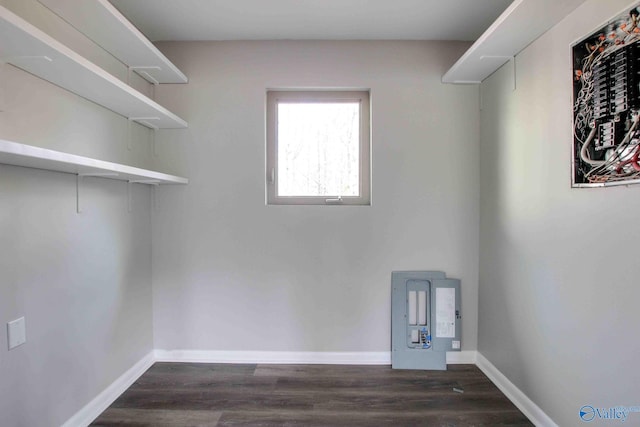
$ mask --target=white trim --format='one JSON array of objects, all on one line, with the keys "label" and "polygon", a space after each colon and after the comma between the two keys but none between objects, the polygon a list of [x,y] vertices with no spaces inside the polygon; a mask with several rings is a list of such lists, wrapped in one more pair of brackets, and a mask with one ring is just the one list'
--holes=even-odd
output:
[{"label": "white trim", "polygon": [[63,424],[62,427],[70,427],[87,426],[92,422],[105,410],[145,372],[155,363],[154,352],[152,351],[144,357],[111,384],[97,396]]},{"label": "white trim", "polygon": [[454,351],[452,352],[447,352],[446,359],[446,364],[476,364],[476,357],[477,351]]},{"label": "white trim", "polygon": [[[369,89],[361,90],[327,90],[303,89],[295,90],[286,88],[282,90],[268,90],[266,94],[267,109],[266,114],[267,125],[266,144],[266,173],[267,177],[266,198],[267,205],[336,205],[371,206],[371,156],[370,101],[371,95]],[[278,154],[279,146],[278,125],[279,121],[278,117],[279,107],[282,103],[309,103],[318,104],[326,103],[345,102],[359,104],[359,112],[360,126],[358,164],[359,170],[359,191],[357,195],[327,194],[321,196],[305,195],[288,196],[278,194],[279,182],[279,158]]]},{"label": "white trim", "polygon": [[476,360],[476,364],[485,374],[505,395],[535,426],[553,427],[558,427],[556,423],[538,406],[504,375],[485,357],[479,352],[477,352]]},{"label": "white trim", "polygon": [[386,365],[391,363],[391,353],[386,351],[380,352],[296,352],[274,351],[218,351],[196,350],[155,350],[156,361],[163,362],[219,363],[258,363],[281,364],[350,364],[373,365]]},{"label": "white trim", "polygon": [[[391,352],[304,352],[264,351],[218,351],[196,350],[155,350],[155,359],[159,362],[213,363],[255,363],[278,364],[336,364],[359,365],[391,365]],[[476,364],[476,351],[463,351],[461,352],[447,352],[447,364]]]}]

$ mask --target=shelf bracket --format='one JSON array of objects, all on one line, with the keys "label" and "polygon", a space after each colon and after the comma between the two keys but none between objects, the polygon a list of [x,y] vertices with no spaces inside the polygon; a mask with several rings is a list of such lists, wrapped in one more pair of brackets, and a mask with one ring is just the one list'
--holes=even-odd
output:
[{"label": "shelf bracket", "polygon": [[132,184],[145,184],[150,185],[157,186],[161,183],[157,180],[130,180],[128,181],[127,182],[127,189],[128,207],[128,211],[130,214],[133,210],[132,189]]},{"label": "shelf bracket", "polygon": [[53,59],[51,57],[43,55],[38,55],[34,56],[16,56],[4,57],[0,57],[0,63],[7,64],[5,63],[13,64],[21,61],[30,60],[44,60],[48,62],[53,62]]},{"label": "shelf bracket", "polygon": [[154,156],[157,157],[157,148],[156,141],[157,133],[157,129],[152,129],[151,132],[151,137],[152,151]]},{"label": "shelf bracket", "polygon": [[507,56],[503,55],[484,55],[480,57],[480,60],[502,60],[501,63],[503,65],[510,61],[512,65],[513,77],[513,91],[517,90],[516,89],[516,62],[515,60],[516,56],[514,55]]},{"label": "shelf bracket", "polygon": [[517,75],[516,56],[514,55],[511,59],[513,74],[513,91],[516,91],[517,87]]},{"label": "shelf bracket", "polygon": [[0,112],[6,112],[6,85],[5,83],[7,79],[5,75],[6,71],[6,64],[0,61]]},{"label": "shelf bracket", "polygon": [[135,71],[139,75],[148,82],[152,84],[152,90],[151,99],[155,100],[156,91],[156,87],[160,82],[150,74],[147,70],[161,70],[161,67],[157,66],[129,66],[128,69],[127,80],[127,84],[131,85],[131,73]]},{"label": "shelf bracket", "polygon": [[152,190],[153,206],[154,211],[159,211],[159,205],[160,207],[159,201],[159,197],[158,193],[159,189],[159,184],[152,184],[153,186]]},{"label": "shelf bracket", "polygon": [[78,214],[82,213],[81,196],[82,179],[83,179],[82,175],[78,174],[76,177],[76,210]]},{"label": "shelf bracket", "polygon": [[158,117],[129,117],[128,120],[131,121],[135,122],[141,125],[151,129],[159,129],[159,126],[155,125],[150,122],[154,121],[158,121],[161,119]]},{"label": "shelf bracket", "polygon": [[[53,62],[52,58],[47,56],[41,55],[39,56],[20,56],[0,57],[0,82],[4,82],[6,81],[4,74],[6,72],[5,68],[7,64],[13,65],[18,62],[28,60],[44,60],[48,62]],[[0,112],[6,111],[5,91],[5,87],[4,83],[0,84]]]},{"label": "shelf bracket", "polygon": [[161,119],[157,117],[129,117],[127,127],[127,149],[130,150],[132,149],[133,132],[133,128],[132,123],[134,122],[139,124],[150,129],[156,130],[160,128],[156,125],[152,124],[151,121],[157,121]]},{"label": "shelf bracket", "polygon": [[131,74],[134,71],[150,83],[154,85],[154,86],[159,84],[159,81],[152,76],[147,70],[157,70],[158,72],[162,68],[158,66],[128,66],[128,83],[130,86]]},{"label": "shelf bracket", "polygon": [[82,213],[82,207],[81,200],[83,177],[116,177],[120,174],[113,172],[114,173],[108,172],[103,173],[78,173],[76,176],[76,210],[78,214]]},{"label": "shelf bracket", "polygon": [[127,192],[128,208],[128,212],[131,213],[133,208],[132,207],[132,186],[133,182],[132,181],[128,181],[127,184]]},{"label": "shelf bracket", "polygon": [[155,185],[159,185],[160,183],[160,181],[158,180],[151,179],[147,180],[133,180],[127,181],[133,184],[134,183],[138,184]]}]

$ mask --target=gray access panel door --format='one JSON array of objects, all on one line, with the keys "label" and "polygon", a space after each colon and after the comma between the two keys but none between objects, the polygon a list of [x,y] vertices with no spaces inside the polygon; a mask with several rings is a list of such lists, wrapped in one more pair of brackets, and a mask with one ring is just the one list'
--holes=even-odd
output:
[{"label": "gray access panel door", "polygon": [[434,351],[444,352],[451,351],[460,351],[461,343],[461,303],[460,280],[456,279],[433,279],[431,293],[432,303],[431,319],[432,329],[432,344]]},{"label": "gray access panel door", "polygon": [[[445,273],[436,271],[405,271],[392,273],[392,368],[397,369],[413,369],[446,370],[446,351],[460,351],[460,336],[461,332],[460,315],[460,281],[456,279],[447,279]],[[430,345],[415,344],[412,340],[411,333],[412,329],[423,328],[419,321],[417,325],[410,323],[408,310],[411,291],[427,291],[427,296],[429,315],[427,326],[429,333]]]}]

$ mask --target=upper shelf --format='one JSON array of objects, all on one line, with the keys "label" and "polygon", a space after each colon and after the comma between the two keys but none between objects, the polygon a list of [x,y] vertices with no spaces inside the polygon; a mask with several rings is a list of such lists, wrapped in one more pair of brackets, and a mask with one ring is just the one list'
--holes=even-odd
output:
[{"label": "upper shelf", "polygon": [[62,44],[4,7],[0,7],[0,61],[9,63],[126,117],[151,128],[187,128],[187,122]]},{"label": "upper shelf", "polygon": [[586,0],[515,0],[449,70],[442,78],[442,83],[480,83],[536,39],[559,22]]},{"label": "upper shelf", "polygon": [[187,77],[156,48],[150,41],[107,0],[38,0],[43,4],[78,30],[84,34],[143,77],[152,83],[187,83]]},{"label": "upper shelf", "polygon": [[0,140],[0,164],[5,164],[82,175],[92,175],[106,178],[146,184],[187,184],[189,179],[162,173],[104,161],[22,144],[4,140]]}]

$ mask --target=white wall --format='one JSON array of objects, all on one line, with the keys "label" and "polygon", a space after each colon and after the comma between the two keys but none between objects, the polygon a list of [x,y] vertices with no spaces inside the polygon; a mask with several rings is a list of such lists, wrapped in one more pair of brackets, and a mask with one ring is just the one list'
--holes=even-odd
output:
[{"label": "white wall", "polygon": [[[517,90],[513,92],[511,65],[506,65],[482,84],[481,141],[480,148],[481,166],[479,338],[479,351],[561,426],[582,424],[577,412],[583,404],[601,407],[639,404],[638,358],[640,342],[637,338],[640,324],[637,245],[640,238],[637,216],[640,205],[640,186],[603,189],[571,189],[572,95],[572,69],[570,45],[628,6],[628,0],[590,0],[517,56]],[[632,414],[628,423],[640,424],[640,414]]]},{"label": "white wall", "polygon": [[[132,214],[127,211],[126,183],[85,177],[82,200],[84,212],[77,215],[75,176],[0,165],[0,425],[10,427],[59,426],[152,350],[151,271],[151,229],[150,190],[143,186],[134,186]],[[126,119],[11,66],[0,66],[1,102],[4,111],[0,112],[0,138],[87,156],[145,167],[152,163],[146,130],[136,128],[133,150],[127,151]],[[34,0],[1,0],[0,3],[121,78],[127,77],[125,67]],[[22,316],[26,317],[27,343],[11,351],[7,351],[5,323]],[[148,89],[138,81],[137,86],[144,90]]]},{"label": "white wall", "polygon": [[[441,269],[463,281],[463,350],[476,349],[478,233],[478,87],[441,85],[440,77],[469,45],[461,43],[401,42],[291,42],[236,42],[160,43],[161,49],[191,78],[187,87],[160,87],[158,100],[189,120],[189,130],[160,134],[160,168],[176,173],[186,172],[191,180],[186,188],[165,188],[153,222],[154,338],[158,349],[288,351],[390,351],[390,279],[392,270]],[[372,119],[372,207],[320,206],[265,206],[265,98],[266,88],[350,87],[371,89]]]}]

